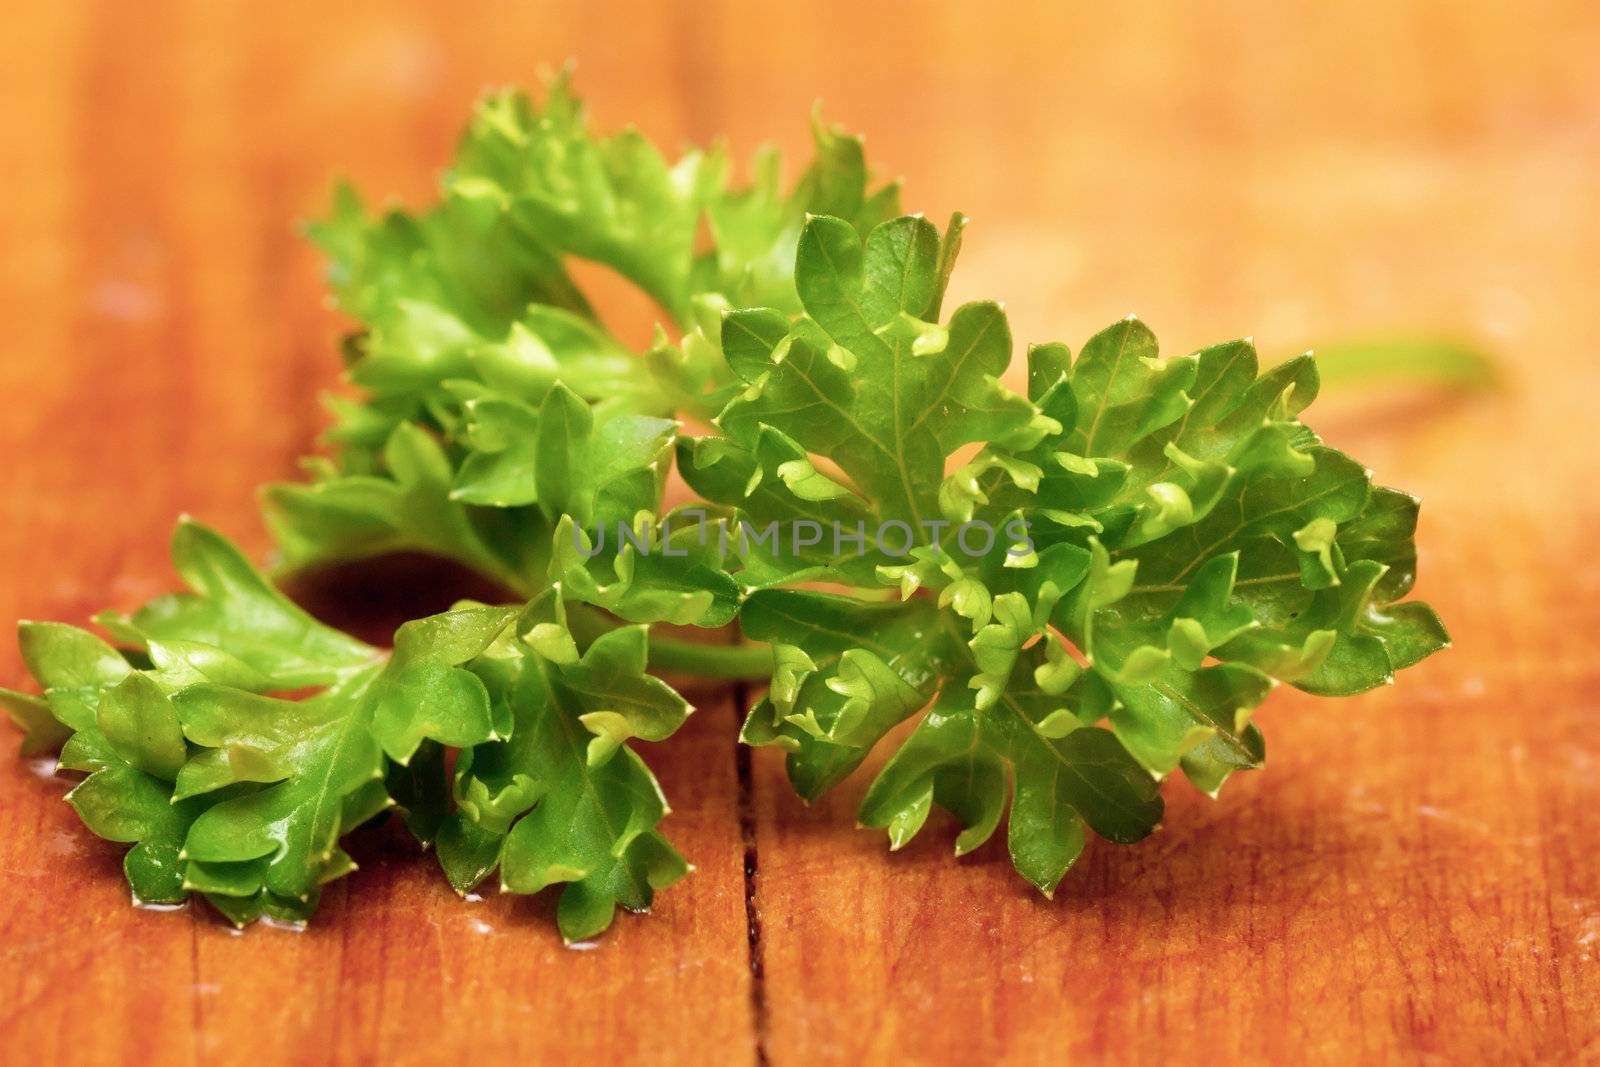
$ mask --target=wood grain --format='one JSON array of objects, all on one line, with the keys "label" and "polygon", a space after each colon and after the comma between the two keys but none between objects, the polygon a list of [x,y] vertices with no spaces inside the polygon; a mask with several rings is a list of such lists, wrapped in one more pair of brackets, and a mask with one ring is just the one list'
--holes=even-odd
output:
[{"label": "wood grain", "polygon": [[[321,425],[314,397],[337,373],[314,257],[292,233],[340,172],[378,195],[425,196],[475,93],[572,56],[601,125],[632,121],[665,143],[716,136],[802,148],[809,105],[868,133],[871,154],[931,216],[959,207],[973,215],[955,297],[1004,296],[1018,337],[1071,342],[1136,309],[1173,350],[1249,333],[1270,353],[1364,332],[1441,326],[1495,345],[1507,365],[1506,391],[1463,403],[1416,395],[1331,397],[1317,425],[1393,483],[1424,495],[1421,590],[1450,621],[1457,645],[1380,693],[1337,703],[1280,691],[1262,714],[1272,759],[1212,802],[1173,782],[1164,832],[1136,849],[1096,842],[1051,903],[1027,891],[994,845],[954,862],[946,822],[891,857],[878,836],[850,829],[865,774],[810,810],[795,801],[767,751],[741,765],[732,742],[734,695],[706,691],[687,731],[651,757],[676,808],[667,825],[699,870],[585,954],[561,950],[543,901],[460,903],[397,834],[359,836],[360,871],[331,890],[311,931],[231,934],[200,907],[176,916],[128,909],[114,850],[82,831],[40,765],[0,760],[0,1035],[7,1059],[38,1063],[429,1062],[448,1060],[872,1062],[1600,1062],[1600,701],[1597,443],[1594,276],[1600,260],[1600,16],[1590,4],[1206,5],[732,4],[221,4],[193,2],[39,4],[7,15],[0,39],[0,317],[8,416],[0,429],[0,617],[82,618],[166,590],[165,540],[177,512],[189,511],[264,552],[253,487],[288,474]],[[0,682],[21,676],[7,643]]]}]

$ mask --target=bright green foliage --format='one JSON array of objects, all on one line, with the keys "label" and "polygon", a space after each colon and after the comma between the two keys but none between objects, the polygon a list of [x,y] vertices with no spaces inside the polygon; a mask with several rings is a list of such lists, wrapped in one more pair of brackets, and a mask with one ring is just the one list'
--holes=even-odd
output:
[{"label": "bright green foliage", "polygon": [[[851,774],[895,727],[919,716],[870,783],[858,817],[903,846],[939,805],[959,821],[958,854],[979,847],[1002,827],[1016,869],[1048,895],[1081,853],[1089,830],[1116,843],[1141,840],[1161,822],[1160,782],[1177,770],[1209,794],[1265,757],[1253,712],[1279,682],[1329,696],[1370,690],[1448,643],[1438,617],[1414,600],[1416,503],[1319,439],[1299,418],[1319,387],[1309,356],[1264,371],[1247,340],[1168,357],[1132,317],[1093,336],[1075,356],[1060,343],[1028,349],[1025,392],[1002,385],[1015,345],[999,303],[943,307],[966,221],[900,216],[898,185],[873,186],[857,139],[814,123],[815,158],[786,192],[770,151],[735,185],[721,147],[667,159],[634,131],[596,137],[562,76],[538,103],[516,92],[491,95],[477,108],[435,206],[372,216],[348,188],[311,235],[331,255],[331,287],[358,327],[343,344],[356,399],[334,400],[333,457],[310,461],[308,483],[267,487],[266,512],[288,569],[413,549],[455,560],[500,583],[526,606],[467,605],[402,626],[386,652],[324,626],[293,605],[213,532],[184,523],[173,552],[190,592],[100,621],[120,647],[67,625],[23,623],[22,656],[44,695],[0,692],[30,754],[61,746],[61,767],[87,774],[68,798],[94,833],[130,845],[124,867],[137,900],[172,903],[198,890],[235,921],[306,918],[323,884],[353,869],[343,836],[392,806],[464,895],[491,877],[518,894],[561,885],[557,925],[570,941],[592,936],[689,869],[658,829],[668,804],[631,742],[667,739],[691,710],[646,664],[730,677],[748,673],[749,648],[677,648],[648,634],[650,624],[740,627],[770,648],[771,688],[749,713],[742,739],[782,747],[795,789],[815,798]],[[603,265],[645,293],[663,314],[651,349],[634,354],[600,320],[567,269],[574,259]],[[702,500],[662,515],[671,463]],[[716,426],[687,437],[680,416]]]},{"label": "bright green foliage", "polygon": [[[612,900],[638,909],[686,867],[653,827],[666,808],[647,769],[624,743],[631,737],[662,740],[680,724],[688,708],[662,683],[644,675],[644,628],[617,629],[595,640],[581,655],[560,621],[562,608],[551,593],[530,609],[468,605],[402,625],[388,655],[324,626],[290,603],[214,531],[186,522],[176,534],[172,555],[193,593],[159,599],[132,616],[100,619],[126,647],[118,650],[87,631],[53,623],[25,623],[20,634],[26,663],[44,690],[42,700],[6,692],[7,705],[26,709],[35,735],[66,735],[60,766],[89,774],[67,797],[93,833],[132,845],[124,864],[136,901],[174,903],[197,890],[238,924],[262,916],[301,922],[313,911],[321,886],[355,868],[338,841],[351,830],[397,804],[424,845],[441,835],[441,859],[467,816],[449,812],[443,749],[465,748],[457,774],[464,782],[475,752],[536,752],[524,769],[526,803],[516,812],[502,806],[507,822],[533,808],[507,839],[506,878],[511,887],[530,892],[556,881],[581,883],[562,900],[561,925],[571,937],[589,936],[609,924]],[[547,842],[540,825],[588,826],[593,837]]]},{"label": "bright green foliage", "polygon": [[[799,309],[791,268],[807,211],[843,216],[866,228],[899,210],[896,184],[872,191],[859,140],[815,123],[816,158],[788,193],[781,191],[778,156],[762,152],[748,184],[732,184],[727,153],[720,148],[668,160],[635,131],[596,137],[563,75],[552,81],[541,104],[516,91],[491,95],[478,105],[435,206],[417,215],[396,209],[374,218],[349,188],[339,189],[332,216],[310,230],[332,259],[329,276],[340,305],[362,325],[345,343],[350,379],[365,392],[362,402],[333,401],[335,458],[310,462],[311,483],[267,487],[267,516],[291,568],[412,549],[452,558],[527,596],[543,587],[555,515],[571,514],[584,529],[624,504],[651,510],[667,463],[656,461],[676,408],[716,413],[729,383],[715,342],[721,309],[744,302]],[[628,351],[595,316],[565,267],[571,258],[603,263],[651,297],[672,320],[691,327],[679,345],[663,338],[645,361]],[[556,443],[579,422],[588,441],[567,451]],[[540,420],[553,412],[566,420],[541,434]]]},{"label": "bright green foliage", "polygon": [[[1411,588],[1415,500],[1371,485],[1368,471],[1320,442],[1296,417],[1316,393],[1315,365],[1305,357],[1262,374],[1248,341],[1164,359],[1146,327],[1131,318],[1093,337],[1075,359],[1059,344],[1032,349],[1026,398],[999,385],[1013,346],[999,306],[969,303],[941,319],[940,306],[962,220],[943,236],[919,216],[886,221],[864,240],[838,219],[814,218],[802,234],[795,271],[804,315],[754,308],[725,316],[721,348],[745,387],[717,418],[724,436],[682,441],[679,461],[690,485],[758,525],[800,517],[867,533],[867,554],[846,542],[815,546],[804,558],[749,552],[743,629],[776,648],[772,692],[750,712],[745,739],[786,748],[791,779],[803,796],[816,796],[849,774],[892,726],[935,704],[871,786],[859,817],[904,844],[938,802],[964,825],[957,852],[974,848],[997,830],[1010,795],[1009,845],[1018,870],[1049,893],[1082,848],[1082,824],[1115,841],[1137,841],[1160,823],[1156,781],[1178,768],[1211,793],[1234,771],[1260,765],[1265,748],[1250,715],[1280,680],[1327,695],[1362,692],[1446,644],[1445,631],[1425,604],[1394,602]],[[771,587],[819,577],[861,590],[852,596]],[[947,475],[952,454],[975,441],[985,447]],[[884,585],[899,588],[899,602],[881,600]]]},{"label": "bright green foliage", "polygon": [[[199,889],[236,922],[264,914],[296,922],[310,913],[319,884],[350,869],[348,858],[335,848],[338,836],[388,805],[381,788],[371,788],[382,761],[366,731],[354,745],[350,705],[383,669],[380,652],[321,625],[282,597],[217,534],[186,521],[174,536],[173,561],[193,592],[160,598],[131,617],[105,616],[101,621],[127,648],[120,651],[86,631],[55,623],[24,623],[20,635],[25,660],[57,722],[69,732],[59,765],[89,774],[67,797],[90,829],[103,838],[133,844],[123,864],[137,901],[173,903]],[[312,688],[322,691],[298,703],[260,694]]]},{"label": "bright green foliage", "polygon": [[466,749],[459,757],[454,777],[455,813],[445,822],[438,843],[439,856],[453,885],[466,894],[499,867],[502,890],[529,893],[564,882],[557,922],[567,940],[582,940],[608,927],[616,905],[644,911],[655,892],[685,874],[688,865],[654,828],[669,808],[654,778],[626,742],[633,737],[660,741],[676,730],[691,709],[667,684],[646,675],[646,631],[641,625],[607,631],[581,651],[568,625],[558,586],[527,607],[517,628],[523,640],[503,642],[486,655],[482,670],[497,694],[497,709],[511,725],[507,735]]}]

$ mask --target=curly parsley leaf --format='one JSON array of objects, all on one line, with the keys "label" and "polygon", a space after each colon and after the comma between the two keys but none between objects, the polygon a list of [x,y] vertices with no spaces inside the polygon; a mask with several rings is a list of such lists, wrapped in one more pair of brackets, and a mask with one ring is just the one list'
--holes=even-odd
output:
[{"label": "curly parsley leaf", "polygon": [[[335,399],[334,462],[312,462],[310,484],[271,485],[264,496],[268,518],[291,568],[407,550],[444,555],[528,596],[541,589],[552,527],[543,521],[564,512],[569,495],[607,494],[605,472],[614,473],[619,504],[654,509],[646,487],[664,476],[665,466],[632,462],[677,409],[708,416],[720,408],[731,385],[716,339],[721,310],[737,302],[799,308],[791,266],[807,212],[826,211],[868,229],[898,209],[898,186],[873,188],[858,139],[814,122],[815,158],[789,192],[783,192],[776,154],[762,152],[748,184],[733,184],[725,150],[691,151],[670,162],[635,131],[596,136],[562,73],[538,102],[518,91],[490,95],[476,108],[436,206],[414,215],[396,209],[374,218],[348,188],[340,188],[332,216],[310,229],[331,259],[329,276],[340,306],[361,324],[345,343],[350,380],[365,392],[360,400]],[[663,340],[641,361],[600,323],[565,269],[572,257],[604,263],[649,294],[686,332],[679,343]],[[595,424],[589,455],[549,458],[574,418]],[[582,475],[557,488],[573,462]],[[568,420],[541,431],[540,422],[551,415]]]},{"label": "curly parsley leaf", "polygon": [[647,646],[644,627],[626,627],[605,633],[580,651],[557,586],[530,604],[506,638],[486,655],[481,667],[512,726],[508,736],[464,750],[456,763],[454,789],[458,811],[443,824],[437,845],[441,862],[458,892],[467,893],[498,868],[502,890],[526,894],[562,883],[557,919],[563,936],[570,941],[584,940],[607,928],[618,905],[637,911],[647,910],[654,893],[688,872],[687,864],[655,827],[669,809],[655,779],[626,741],[664,739],[675,731],[692,709],[668,685],[645,674]]},{"label": "curly parsley leaf", "polygon": [[[1307,357],[1262,373],[1248,341],[1166,358],[1145,326],[1132,318],[1096,335],[1074,359],[1061,344],[1031,349],[1027,397],[999,384],[1013,351],[1004,315],[996,304],[969,303],[942,319],[939,308],[963,224],[958,216],[944,235],[914,215],[880,224],[863,241],[848,222],[816,217],[799,240],[796,277],[804,315],[753,307],[724,316],[721,352],[745,387],[716,418],[723,435],[681,442],[678,459],[689,484],[754,526],[810,520],[865,535],[864,545],[818,544],[779,563],[772,552],[745,551],[743,628],[775,647],[773,688],[746,721],[745,739],[786,748],[790,777],[803,796],[815,796],[851,772],[892,726],[934,704],[878,776],[861,810],[862,823],[887,829],[896,847],[915,833],[935,802],[964,824],[957,850],[973,848],[995,830],[1010,798],[1010,846],[1018,869],[1048,893],[1081,848],[1082,824],[1115,841],[1135,841],[1156,827],[1162,808],[1153,783],[1178,768],[1208,793],[1265,755],[1252,712],[1280,680],[1320,694],[1371,689],[1448,642],[1438,618],[1422,603],[1393,603],[1410,588],[1415,501],[1372,485],[1367,470],[1320,442],[1297,416],[1316,394],[1316,365]],[[820,578],[848,587],[849,596],[778,587]],[[951,457],[978,441],[983,448],[959,466]],[[899,603],[881,601],[882,585],[899,587]]]},{"label": "curly parsley leaf", "polygon": [[[667,809],[658,787],[626,741],[664,739],[681,723],[689,708],[667,685],[645,675],[646,640],[643,626],[602,632],[579,656],[556,589],[528,608],[469,605],[402,625],[388,654],[320,624],[282,596],[219,534],[186,521],[174,537],[174,559],[192,591],[158,599],[130,616],[106,614],[99,619],[125,647],[119,650],[87,631],[55,623],[25,623],[20,634],[25,660],[44,696],[7,695],[38,723],[30,737],[63,737],[60,767],[88,774],[67,798],[97,835],[131,845],[124,866],[137,901],[175,903],[199,891],[234,922],[265,916],[298,923],[311,915],[322,885],[355,869],[339,841],[352,830],[398,804],[419,842],[434,843],[454,879],[462,819],[485,810],[472,789],[500,759],[531,783],[524,806],[495,826],[506,847],[495,854],[507,886],[527,893],[557,882],[571,882],[560,909],[561,928],[572,939],[589,936],[606,926],[615,903],[638,909],[687,867],[654,828]],[[464,749],[455,776],[463,803],[452,813],[445,749]]]}]

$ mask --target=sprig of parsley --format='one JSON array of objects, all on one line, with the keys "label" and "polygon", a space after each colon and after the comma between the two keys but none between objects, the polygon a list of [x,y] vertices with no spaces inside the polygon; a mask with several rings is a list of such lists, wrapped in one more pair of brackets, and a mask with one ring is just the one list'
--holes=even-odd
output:
[{"label": "sprig of parsley", "polygon": [[[804,560],[761,552],[747,556],[742,624],[747,635],[775,646],[772,692],[749,713],[744,739],[785,748],[791,782],[813,798],[849,774],[896,723],[934,705],[868,789],[859,820],[886,829],[895,848],[912,838],[937,802],[963,822],[957,853],[977,847],[996,830],[1010,801],[1009,845],[1016,868],[1048,894],[1083,848],[1083,825],[1117,842],[1151,833],[1163,814],[1155,782],[1177,768],[1211,794],[1235,771],[1260,766],[1265,744],[1250,715],[1279,681],[1333,696],[1369,690],[1447,643],[1446,631],[1426,604],[1397,603],[1414,581],[1416,500],[1372,485],[1367,470],[1319,441],[1297,416],[1317,393],[1316,364],[1307,356],[1261,374],[1248,341],[1163,359],[1148,328],[1131,318],[1094,336],[1074,360],[1061,344],[1030,349],[1027,397],[999,384],[1013,345],[998,304],[968,303],[941,321],[940,304],[964,220],[940,234],[924,218],[909,216],[882,223],[864,240],[838,219],[812,218],[801,237],[796,272],[804,315],[754,308],[726,316],[721,341],[728,364],[748,386],[717,418],[723,435],[680,441],[680,469],[700,494],[744,511],[753,525],[805,515],[832,528],[927,531],[908,559],[831,554],[822,543]],[[849,596],[792,588],[820,578],[860,591]],[[976,441],[984,448],[947,476],[948,457]],[[899,588],[898,604],[877,596],[884,585]]]},{"label": "sprig of parsley", "polygon": [[[266,515],[290,568],[414,549],[451,558],[528,597],[543,589],[554,522],[564,513],[587,527],[647,508],[670,459],[658,455],[678,411],[715,415],[727,380],[713,343],[723,309],[751,303],[799,310],[791,266],[807,212],[827,212],[867,228],[898,212],[898,185],[873,186],[858,139],[814,122],[815,157],[789,193],[782,192],[776,153],[758,155],[749,184],[733,184],[725,150],[691,151],[670,162],[635,131],[596,138],[563,73],[550,84],[542,105],[517,92],[494,93],[478,105],[435,206],[416,214],[394,209],[374,218],[347,186],[338,191],[332,216],[309,231],[331,257],[329,276],[339,306],[361,324],[344,342],[351,381],[366,392],[361,401],[333,400],[335,458],[310,462],[311,484],[278,484],[265,489]],[[605,264],[643,290],[685,334],[679,343],[662,338],[642,362],[598,320],[564,265],[571,257]],[[562,426],[583,422],[590,456],[569,455],[550,463],[604,458],[604,469],[549,466]],[[552,412],[566,421],[540,435],[539,424]]]},{"label": "sprig of parsley", "polygon": [[[1178,770],[1208,794],[1265,756],[1252,713],[1280,681],[1328,696],[1365,691],[1448,643],[1429,607],[1406,599],[1414,580],[1417,504],[1320,440],[1299,418],[1319,388],[1309,356],[1263,371],[1248,341],[1163,357],[1145,325],[1130,318],[1092,337],[1075,356],[1058,343],[1027,349],[1025,392],[1001,384],[1015,347],[1000,304],[943,305],[967,220],[956,215],[944,230],[899,209],[899,186],[872,182],[857,139],[814,123],[815,158],[786,192],[771,152],[736,186],[722,148],[666,159],[635,132],[595,137],[562,75],[538,104],[517,92],[491,95],[477,108],[436,206],[372,216],[348,187],[311,234],[329,254],[336,300],[359,324],[343,345],[358,398],[333,401],[332,455],[309,462],[310,482],[267,487],[264,504],[286,569],[415,549],[453,559],[501,583],[521,605],[471,604],[403,625],[386,651],[322,625],[287,600],[218,534],[185,521],[173,555],[191,591],[98,620],[114,642],[60,623],[23,623],[21,650],[44,695],[0,692],[31,753],[61,748],[61,767],[87,775],[68,798],[94,833],[130,845],[124,866],[137,901],[174,902],[198,891],[233,920],[305,921],[323,885],[354,868],[340,842],[354,828],[394,808],[463,895],[492,876],[513,893],[562,885],[557,924],[569,940],[590,937],[689,870],[658,829],[668,803],[630,742],[666,740],[691,708],[646,667],[771,678],[741,731],[744,742],[782,747],[796,791],[815,798],[853,772],[896,724],[921,716],[870,785],[858,817],[903,846],[939,805],[959,820],[958,854],[979,847],[1005,823],[1014,866],[1048,895],[1083,850],[1087,828],[1117,843],[1146,837],[1163,817],[1159,782]],[[604,263],[656,301],[664,320],[648,352],[632,353],[604,326],[566,268],[572,258]],[[720,627],[736,620],[753,647],[685,646],[649,634],[653,623]],[[663,490],[673,462],[700,501],[664,515]],[[640,531],[638,544],[616,545],[619,524]],[[685,417],[714,430],[685,436]]]},{"label": "sprig of parsley", "polygon": [[[615,628],[579,649],[554,588],[526,608],[467,605],[401,626],[387,654],[321,624],[286,599],[218,533],[185,521],[174,538],[173,559],[192,592],[158,599],[131,616],[100,616],[119,648],[82,629],[55,623],[23,623],[20,645],[52,718],[33,717],[42,731],[57,723],[66,735],[59,766],[88,774],[67,798],[96,835],[132,845],[123,864],[136,902],[175,903],[197,891],[237,924],[261,917],[301,923],[313,912],[322,886],[355,868],[339,840],[378,814],[398,805],[421,843],[434,844],[453,883],[466,892],[498,864],[504,889],[520,893],[568,882],[557,917],[563,933],[575,941],[605,929],[617,903],[639,910],[687,868],[654,827],[667,809],[653,777],[626,741],[665,739],[690,710],[669,687],[646,674],[644,628]],[[442,756],[445,748],[460,749],[452,810]],[[36,699],[7,692],[7,704],[34,709]]]}]

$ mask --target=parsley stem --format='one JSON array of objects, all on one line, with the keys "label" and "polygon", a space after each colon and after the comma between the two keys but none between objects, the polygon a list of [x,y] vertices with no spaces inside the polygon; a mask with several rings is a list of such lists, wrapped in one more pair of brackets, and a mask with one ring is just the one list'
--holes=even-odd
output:
[{"label": "parsley stem", "polygon": [[[733,645],[709,643],[670,637],[653,630],[648,637],[648,665],[650,669],[711,679],[730,680],[764,680],[770,678],[773,664],[771,647],[764,643],[741,642]],[[580,647],[586,646],[601,635],[624,624],[602,611],[586,604],[575,603],[567,605],[567,622]]]},{"label": "parsley stem", "polygon": [[654,670],[693,675],[705,678],[732,680],[756,680],[770,677],[773,664],[771,647],[764,644],[719,645],[680,640],[653,633],[649,639],[649,667]]},{"label": "parsley stem", "polygon": [[1500,367],[1492,354],[1472,344],[1445,337],[1421,335],[1392,335],[1351,339],[1316,348],[1319,375],[1323,386],[1337,388],[1396,382],[1408,383],[1465,393],[1491,389],[1501,382]]}]

